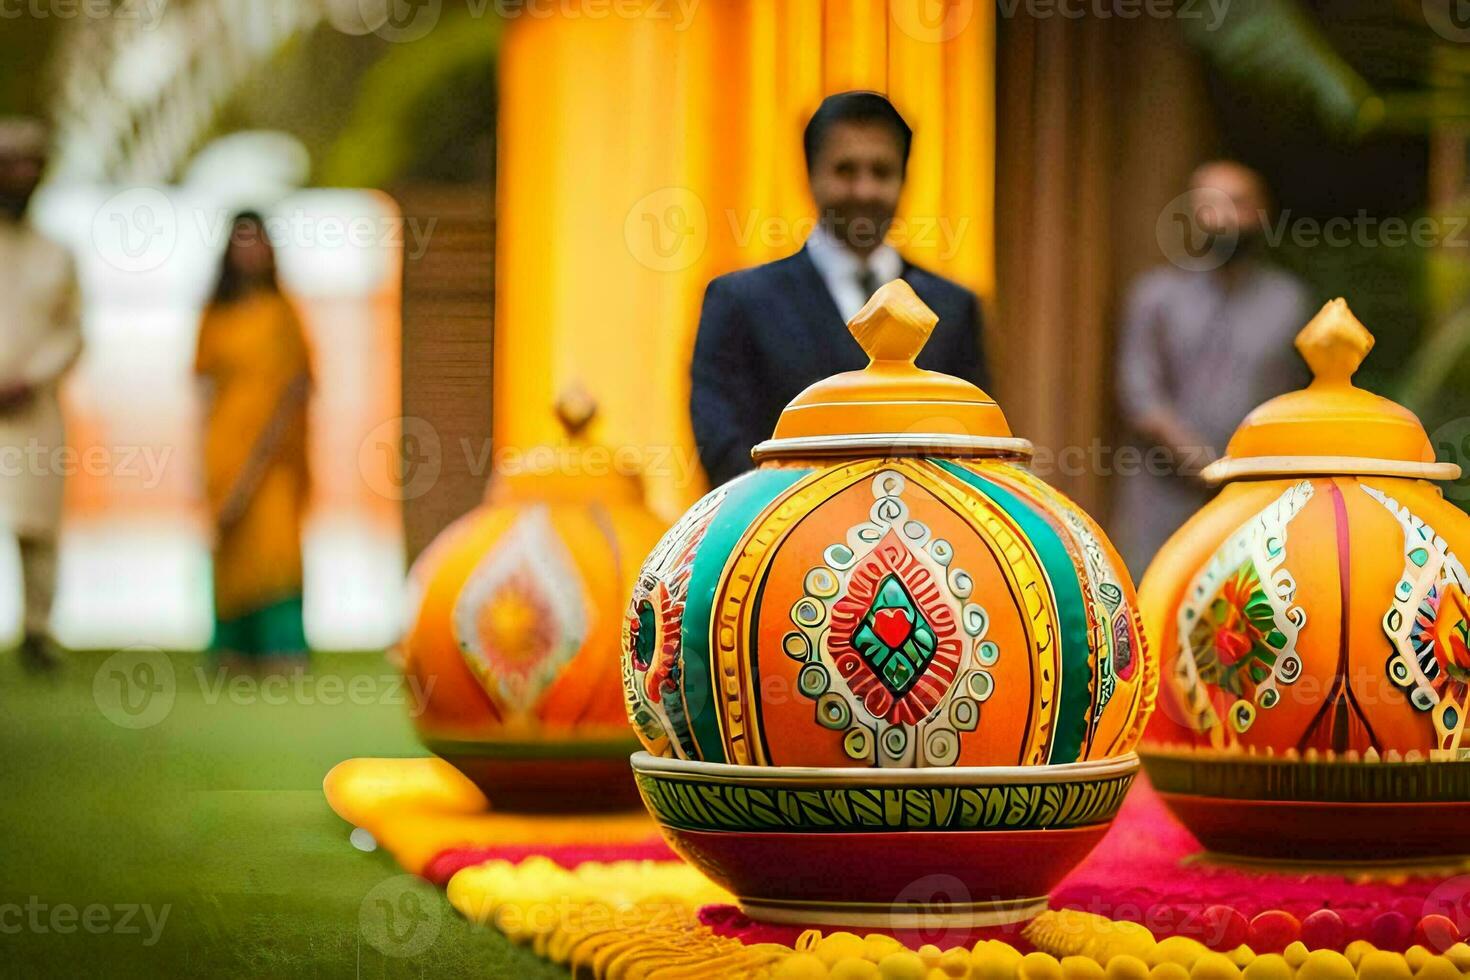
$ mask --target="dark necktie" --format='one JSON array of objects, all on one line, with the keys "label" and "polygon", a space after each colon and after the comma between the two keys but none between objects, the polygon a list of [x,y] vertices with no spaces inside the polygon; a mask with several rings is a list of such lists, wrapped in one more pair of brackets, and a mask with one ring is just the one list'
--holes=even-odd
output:
[{"label": "dark necktie", "polygon": [[876,292],[881,284],[878,275],[869,267],[864,265],[859,275],[858,280],[865,302]]}]

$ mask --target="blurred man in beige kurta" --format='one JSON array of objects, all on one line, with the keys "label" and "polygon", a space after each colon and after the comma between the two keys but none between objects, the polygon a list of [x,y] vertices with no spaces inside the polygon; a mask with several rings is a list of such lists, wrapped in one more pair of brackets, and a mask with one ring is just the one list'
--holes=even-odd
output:
[{"label": "blurred man in beige kurta", "polygon": [[1198,472],[1223,451],[1232,433],[1254,405],[1307,383],[1306,370],[1291,341],[1313,311],[1312,296],[1300,279],[1267,261],[1264,234],[1268,197],[1262,177],[1240,163],[1218,159],[1198,167],[1191,179],[1190,204],[1195,210],[1194,224],[1207,233],[1199,268],[1181,267],[1178,261],[1143,274],[1130,288],[1122,323],[1117,385],[1123,414],[1145,451],[1143,466],[1121,480],[1111,535],[1134,575],[1140,577],[1160,546],[1211,497]]},{"label": "blurred man in beige kurta", "polygon": [[48,626],[56,572],[56,538],[60,522],[66,442],[58,394],[61,378],[80,352],[79,308],[73,263],[67,252],[29,226],[23,217],[44,165],[45,131],[33,120],[0,118],[0,526],[14,534],[19,542],[24,582],[25,618],[24,656],[32,666],[51,662]]}]

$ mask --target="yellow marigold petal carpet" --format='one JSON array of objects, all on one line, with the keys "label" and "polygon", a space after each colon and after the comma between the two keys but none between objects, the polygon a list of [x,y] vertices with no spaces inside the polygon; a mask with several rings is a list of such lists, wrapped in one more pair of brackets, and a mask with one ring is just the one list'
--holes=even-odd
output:
[{"label": "yellow marigold petal carpet", "polygon": [[[495,812],[472,784],[441,759],[353,759],[336,766],[323,781],[327,801],[342,819],[370,833],[405,869],[446,887],[449,903],[469,920],[488,924],[580,977],[652,980],[717,977],[1038,980],[1463,980],[1470,975],[1470,947],[1461,941],[1466,924],[1433,897],[1462,880],[1461,868],[1444,868],[1439,879],[1409,879],[1399,871],[1366,881],[1361,874],[1330,875],[1321,870],[1218,868],[1198,859],[1197,845],[1171,846],[1172,828],[1152,792],[1134,793],[1107,842],[1055,895],[1053,905],[1105,904],[1123,911],[1120,895],[1142,902],[1151,886],[1158,905],[1142,910],[1145,924],[1066,907],[1045,912],[1020,930],[938,945],[913,941],[913,936],[791,930],[760,926],[733,912],[734,898],[667,851],[646,813],[559,817]],[[1142,864],[1137,846],[1166,853]],[[1237,895],[1233,904],[1206,897],[1215,893]],[[1149,882],[1149,875],[1170,877],[1168,885]],[[1184,897],[1197,894],[1191,918]],[[1137,873],[1120,875],[1119,868],[1131,863]]]}]

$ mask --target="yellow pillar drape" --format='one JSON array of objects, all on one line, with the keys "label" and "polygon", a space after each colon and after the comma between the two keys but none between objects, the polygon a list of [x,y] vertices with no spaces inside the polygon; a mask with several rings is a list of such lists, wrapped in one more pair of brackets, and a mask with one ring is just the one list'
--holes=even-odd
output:
[{"label": "yellow pillar drape", "polygon": [[600,403],[599,442],[635,448],[645,469],[652,503],[665,513],[675,514],[703,491],[687,419],[688,367],[703,289],[711,276],[794,252],[815,218],[805,184],[800,130],[824,94],[865,87],[890,95],[917,134],[894,242],[909,259],[965,283],[988,297],[993,291],[994,129],[994,7],[974,0],[831,0],[825,2],[622,0],[604,17],[523,17],[507,25],[501,56],[494,410],[496,445],[502,449],[558,440],[559,432],[550,408],[561,388],[580,382]]}]

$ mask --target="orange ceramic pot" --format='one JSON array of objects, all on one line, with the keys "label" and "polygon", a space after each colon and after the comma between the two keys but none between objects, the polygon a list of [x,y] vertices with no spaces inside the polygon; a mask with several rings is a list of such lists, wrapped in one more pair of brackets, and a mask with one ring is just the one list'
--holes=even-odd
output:
[{"label": "orange ceramic pot", "polygon": [[635,742],[627,728],[617,667],[621,612],[641,557],[665,528],[646,510],[637,476],[523,472],[496,476],[484,504],[451,525],[425,550],[410,572],[412,619],[402,644],[405,671],[425,698],[414,706],[414,721],[425,745],[473,779],[497,806],[518,809],[600,809],[636,805],[637,796],[626,760]]},{"label": "orange ceramic pot", "polygon": [[1463,737],[1470,698],[1470,628],[1467,573],[1457,554],[1470,554],[1470,518],[1446,501],[1430,479],[1455,478],[1459,467],[1438,463],[1420,422],[1408,410],[1353,386],[1350,379],[1373,339],[1338,299],[1306,327],[1296,342],[1316,375],[1310,387],[1267,402],[1248,417],[1206,477],[1225,484],[1218,496],[1164,545],[1140,585],[1145,625],[1160,651],[1164,681],[1143,754],[1156,787],[1208,848],[1242,855],[1340,860],[1428,857],[1467,852],[1455,835],[1399,834],[1396,821],[1442,826],[1470,818],[1470,765]]},{"label": "orange ceramic pot", "polygon": [[[1079,508],[1025,469],[1031,444],[1012,435],[995,401],[970,383],[918,369],[912,363],[936,321],[906,283],[885,285],[849,326],[872,359],[867,369],[818,382],[788,405],[772,439],[755,448],[757,469],[709,493],[676,524],[645,562],[627,608],[623,638],[623,679],[630,717],[648,752],[634,759],[645,800],[676,847],[738,893],[751,916],[788,921],[860,924],[877,909],[905,916],[905,899],[888,886],[940,873],[986,883],[986,895],[951,896],[945,914],[972,924],[1023,919],[1086,848],[1019,847],[1014,837],[1076,829],[1068,838],[1089,843],[1109,822],[1138,764],[1132,753],[1152,701],[1155,672],[1139,630],[1132,584],[1100,528]],[[843,875],[841,889],[739,865],[761,849],[781,866],[810,835],[847,833],[854,867],[890,866],[885,876]],[[1006,877],[991,872],[1016,847],[1049,864]],[[723,850],[707,835],[751,834],[757,846]],[[921,847],[902,848],[903,835],[936,834]],[[759,896],[740,890],[759,880]]]}]

